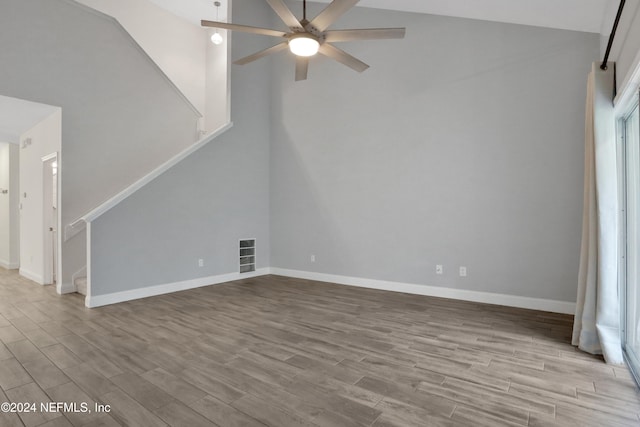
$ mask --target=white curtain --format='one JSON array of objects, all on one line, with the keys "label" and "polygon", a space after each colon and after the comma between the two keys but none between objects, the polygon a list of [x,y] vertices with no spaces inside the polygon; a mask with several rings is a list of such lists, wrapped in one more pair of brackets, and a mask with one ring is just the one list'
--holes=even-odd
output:
[{"label": "white curtain", "polygon": [[582,239],[577,302],[572,342],[582,350],[594,354],[603,354],[606,363],[619,364],[623,363],[620,335],[620,307],[618,286],[618,198],[616,159],[615,120],[613,111],[614,73],[613,63],[609,63],[608,70],[601,70],[595,62],[588,79],[587,92],[585,138],[584,202],[583,211]]}]

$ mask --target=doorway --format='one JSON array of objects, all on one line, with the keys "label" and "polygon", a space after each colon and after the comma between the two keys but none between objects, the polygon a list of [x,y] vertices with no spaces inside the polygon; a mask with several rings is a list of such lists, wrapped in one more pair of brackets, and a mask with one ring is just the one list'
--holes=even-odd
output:
[{"label": "doorway", "polygon": [[58,220],[58,153],[53,153],[42,158],[42,162],[43,190],[42,194],[43,218],[43,262],[44,266],[43,277],[44,284],[57,284],[58,268]]},{"label": "doorway", "polygon": [[[0,115],[3,119],[0,125],[0,134],[12,147],[17,165],[11,170],[15,172],[13,191],[9,190],[14,208],[15,220],[11,221],[15,235],[17,259],[13,266],[19,267],[19,275],[39,284],[50,284],[60,280],[61,244],[58,234],[60,217],[60,172],[62,129],[62,112],[60,107],[0,95]],[[57,165],[55,178],[53,174],[53,165]]]}]

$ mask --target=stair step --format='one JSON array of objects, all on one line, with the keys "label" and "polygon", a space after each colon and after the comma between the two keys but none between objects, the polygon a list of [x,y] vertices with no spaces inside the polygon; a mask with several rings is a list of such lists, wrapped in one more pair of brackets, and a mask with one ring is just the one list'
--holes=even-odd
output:
[{"label": "stair step", "polygon": [[76,292],[81,293],[79,294],[86,295],[87,293],[87,277],[78,277],[74,280],[74,284],[76,288]]}]

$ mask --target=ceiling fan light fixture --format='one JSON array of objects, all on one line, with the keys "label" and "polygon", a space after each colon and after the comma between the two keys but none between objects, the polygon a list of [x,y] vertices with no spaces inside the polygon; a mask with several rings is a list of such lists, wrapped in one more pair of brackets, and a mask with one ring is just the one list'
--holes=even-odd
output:
[{"label": "ceiling fan light fixture", "polygon": [[320,44],[317,40],[308,34],[304,33],[306,34],[297,35],[291,38],[288,43],[290,51],[297,56],[308,57],[315,55],[318,52]]}]

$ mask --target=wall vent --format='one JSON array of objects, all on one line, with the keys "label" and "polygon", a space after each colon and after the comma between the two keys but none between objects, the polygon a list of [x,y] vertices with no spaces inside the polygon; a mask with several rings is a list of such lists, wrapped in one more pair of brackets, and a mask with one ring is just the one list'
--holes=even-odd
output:
[{"label": "wall vent", "polygon": [[255,251],[256,247],[256,239],[243,239],[239,241],[239,273],[245,273],[252,272],[256,270],[255,266],[256,264],[256,255]]}]

